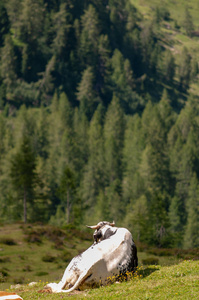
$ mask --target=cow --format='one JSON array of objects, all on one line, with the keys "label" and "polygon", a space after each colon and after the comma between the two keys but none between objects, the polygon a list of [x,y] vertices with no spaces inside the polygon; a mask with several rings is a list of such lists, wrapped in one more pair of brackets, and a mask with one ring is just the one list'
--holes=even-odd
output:
[{"label": "cow", "polygon": [[6,292],[2,291],[0,291],[0,300],[23,300],[20,296],[15,293]]},{"label": "cow", "polygon": [[85,251],[72,259],[67,267],[61,280],[59,283],[50,283],[44,287],[54,293],[68,293],[73,291],[76,289],[82,290],[91,287],[108,284],[110,278],[114,276],[115,277],[125,274],[127,271],[131,272],[138,266],[137,250],[131,234],[127,229],[123,228],[115,227],[115,223],[111,223],[104,221],[94,226],[86,226],[95,230],[93,237],[94,237],[94,243]]}]

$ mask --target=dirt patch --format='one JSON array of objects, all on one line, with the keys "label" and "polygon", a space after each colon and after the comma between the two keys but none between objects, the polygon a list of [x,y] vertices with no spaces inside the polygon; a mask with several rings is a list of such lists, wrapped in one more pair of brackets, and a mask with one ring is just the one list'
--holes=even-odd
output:
[{"label": "dirt patch", "polygon": [[[43,289],[38,291],[38,293],[48,293],[52,294],[52,292],[51,288],[45,288]],[[68,293],[68,295],[73,295],[82,294],[85,292],[81,291],[76,290],[72,291],[74,292]]]},{"label": "dirt patch", "polygon": [[38,291],[38,293],[52,293],[52,289],[50,288],[45,288],[43,289]]}]

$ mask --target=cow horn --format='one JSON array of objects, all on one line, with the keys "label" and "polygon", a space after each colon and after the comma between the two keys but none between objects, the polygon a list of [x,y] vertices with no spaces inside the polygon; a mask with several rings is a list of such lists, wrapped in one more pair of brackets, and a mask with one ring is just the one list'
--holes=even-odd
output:
[{"label": "cow horn", "polygon": [[102,226],[107,224],[108,225],[112,226],[113,228],[115,226],[115,222],[113,220],[113,223],[107,222],[101,222],[96,225],[92,226],[85,225],[89,228],[94,229],[98,229],[102,227]]},{"label": "cow horn", "polygon": [[100,225],[89,226],[87,225],[85,226],[91,229],[99,229],[100,227]]}]

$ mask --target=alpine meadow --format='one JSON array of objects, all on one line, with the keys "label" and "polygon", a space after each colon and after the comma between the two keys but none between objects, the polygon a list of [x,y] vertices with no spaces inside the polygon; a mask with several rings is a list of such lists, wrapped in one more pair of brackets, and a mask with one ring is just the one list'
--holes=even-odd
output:
[{"label": "alpine meadow", "polygon": [[199,1],[113,0],[0,0],[0,221],[1,225],[23,222],[29,224],[47,224],[52,226],[82,229],[86,224],[91,225],[101,220],[115,221],[116,225],[128,228],[137,242],[153,247],[190,249],[199,248],[199,63]]}]

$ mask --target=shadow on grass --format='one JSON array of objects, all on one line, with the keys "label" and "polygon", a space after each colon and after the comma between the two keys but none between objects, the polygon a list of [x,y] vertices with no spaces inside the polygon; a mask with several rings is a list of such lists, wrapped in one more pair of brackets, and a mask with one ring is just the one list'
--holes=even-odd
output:
[{"label": "shadow on grass", "polygon": [[141,268],[137,270],[137,274],[141,277],[144,278],[148,276],[154,272],[159,270],[160,269],[156,266],[152,267]]}]

